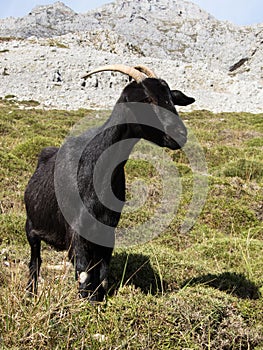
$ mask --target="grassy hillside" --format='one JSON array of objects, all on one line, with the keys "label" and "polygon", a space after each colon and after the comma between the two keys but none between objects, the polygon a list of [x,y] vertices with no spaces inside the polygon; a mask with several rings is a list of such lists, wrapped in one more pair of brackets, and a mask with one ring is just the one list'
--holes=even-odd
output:
[{"label": "grassy hillside", "polygon": [[[125,249],[121,248],[116,249],[111,263],[110,290],[106,301],[97,306],[77,297],[77,285],[73,277],[73,269],[67,263],[66,254],[54,252],[51,248],[43,244],[42,251],[43,262],[39,295],[34,299],[27,299],[25,289],[28,273],[29,249],[24,232],[25,212],[23,201],[23,192],[27,182],[35,167],[38,153],[44,147],[50,145],[60,145],[72,126],[85,116],[88,126],[102,123],[108,113],[82,110],[76,112],[56,111],[44,111],[32,108],[32,100],[19,105],[9,100],[0,100],[1,210],[0,261],[0,349],[205,349],[263,349],[263,261],[262,257],[263,249],[263,115],[227,113],[213,114],[207,111],[200,111],[182,115],[187,124],[194,132],[204,150],[209,173],[208,179],[209,185],[206,203],[192,230],[184,235],[180,230],[192,195],[193,176],[189,161],[183,152],[166,151],[181,175],[182,193],[179,209],[175,218],[163,233],[150,242]],[[122,217],[119,228],[137,224],[150,217],[161,190],[158,175],[151,165],[142,161],[130,160],[126,166],[129,189],[132,182],[140,178],[151,183],[153,195],[141,210]]]}]

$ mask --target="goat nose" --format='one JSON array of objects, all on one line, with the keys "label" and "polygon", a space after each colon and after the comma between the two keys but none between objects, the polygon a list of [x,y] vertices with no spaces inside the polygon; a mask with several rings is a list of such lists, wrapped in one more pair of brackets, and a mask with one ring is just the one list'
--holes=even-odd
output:
[{"label": "goat nose", "polygon": [[179,135],[178,135],[176,140],[181,147],[182,147],[186,144],[187,140],[187,132],[180,132]]},{"label": "goat nose", "polygon": [[174,136],[177,137],[175,136],[187,138],[187,130],[186,128],[183,124],[179,126],[169,126],[166,128],[166,132],[171,136]]},{"label": "goat nose", "polygon": [[169,137],[170,137],[175,140],[177,144],[181,147],[183,147],[187,141],[187,130],[185,126],[184,125],[180,127],[168,127],[166,131]]},{"label": "goat nose", "polygon": [[184,127],[180,130],[179,131],[180,135],[186,139],[187,139],[187,135],[188,133],[186,128]]}]

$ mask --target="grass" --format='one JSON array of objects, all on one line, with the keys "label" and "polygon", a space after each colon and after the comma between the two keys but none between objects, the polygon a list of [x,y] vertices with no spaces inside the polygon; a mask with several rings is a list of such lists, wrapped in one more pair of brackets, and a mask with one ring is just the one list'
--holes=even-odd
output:
[{"label": "grass", "polygon": [[[224,113],[216,114],[206,111],[199,111],[183,114],[183,118],[195,134],[204,150],[209,173],[207,198],[202,212],[189,232],[183,234],[180,229],[192,198],[193,173],[185,152],[161,150],[159,157],[171,159],[169,166],[180,175],[180,181],[171,194],[180,198],[177,214],[166,228],[150,242],[127,248],[120,247],[115,250],[111,265],[109,293],[105,302],[97,305],[78,298],[73,268],[67,264],[66,254],[54,252],[49,246],[43,244],[42,251],[43,265],[38,297],[31,299],[26,298],[25,289],[28,273],[29,247],[24,233],[25,213],[23,201],[23,192],[30,175],[34,171],[39,151],[47,145],[60,145],[74,124],[86,116],[86,127],[101,123],[107,116],[107,111],[96,112],[88,110],[68,111],[45,111],[33,108],[38,105],[33,101],[23,103],[10,98],[0,100],[0,133],[1,177],[0,294],[0,349],[202,349],[263,349],[263,281],[262,277],[263,225],[263,142],[263,116],[245,113]],[[147,189],[140,209],[124,213],[118,230],[135,227],[138,236],[144,233],[139,226],[151,217],[160,204],[163,195],[162,178],[152,163],[141,158],[129,160],[126,167],[127,177],[127,200],[132,203],[136,194],[136,188],[143,184]],[[142,142],[134,152],[138,154],[144,152],[154,154],[150,145]]]}]

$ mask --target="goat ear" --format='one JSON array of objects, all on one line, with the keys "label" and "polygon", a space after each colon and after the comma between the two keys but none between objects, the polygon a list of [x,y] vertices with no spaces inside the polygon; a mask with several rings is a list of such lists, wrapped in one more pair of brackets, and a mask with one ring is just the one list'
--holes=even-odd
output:
[{"label": "goat ear", "polygon": [[177,90],[171,90],[172,94],[173,103],[176,105],[182,106],[186,106],[195,102],[195,99],[191,97],[189,97],[182,93],[181,91]]}]

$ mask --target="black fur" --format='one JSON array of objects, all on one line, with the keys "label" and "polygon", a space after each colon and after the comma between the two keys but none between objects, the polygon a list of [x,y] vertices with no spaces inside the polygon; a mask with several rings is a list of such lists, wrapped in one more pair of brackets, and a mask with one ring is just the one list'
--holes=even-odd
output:
[{"label": "black fur", "polygon": [[[76,153],[76,148],[85,146],[78,164],[77,179],[78,189],[81,199],[88,211],[97,222],[105,224],[114,231],[118,223],[125,198],[125,183],[124,166],[135,143],[141,138],[149,140],[162,147],[168,147],[172,149],[180,149],[187,140],[187,131],[173,104],[185,105],[195,101],[178,91],[171,91],[166,82],[160,79],[148,78],[141,83],[131,82],[123,91],[109,118],[106,123],[98,128],[86,131],[79,136],[70,138],[61,148],[50,147],[46,148],[40,153],[36,171],[31,178],[25,192],[25,201],[27,214],[26,231],[28,240],[31,247],[31,259],[29,264],[30,276],[27,289],[32,293],[37,293],[37,280],[41,264],[40,249],[41,239],[58,250],[68,250],[69,258],[75,266],[77,280],[83,271],[86,278],[80,278],[79,289],[81,297],[88,297],[92,300],[101,301],[105,295],[107,282],[108,270],[114,244],[99,245],[79,234],[75,227],[87,230],[87,237],[98,237],[104,233],[98,232],[99,226],[84,218],[83,208],[73,205],[71,201],[74,195],[70,188],[73,171],[72,161]],[[101,203],[94,188],[93,177],[94,168],[102,153],[117,142],[131,139],[130,147],[125,150],[121,148],[114,153],[116,167],[112,173],[110,182],[107,172],[100,174],[101,186],[100,190],[103,198],[107,198],[107,193],[111,188],[116,198],[120,200],[115,210]],[[62,204],[69,209],[69,214],[73,219],[69,224],[62,213],[55,190],[54,179],[55,169],[59,169],[57,183],[66,199]],[[128,102],[140,102],[145,103],[151,108],[151,114],[142,115],[136,105],[130,109]],[[110,168],[113,159],[105,158],[104,170]],[[155,106],[164,107],[164,113],[159,113]],[[59,152],[64,152],[63,161],[59,161]],[[147,125],[147,118],[151,119],[151,126]],[[167,135],[165,131],[173,134],[173,138]],[[121,157],[125,151],[125,160]]]}]

